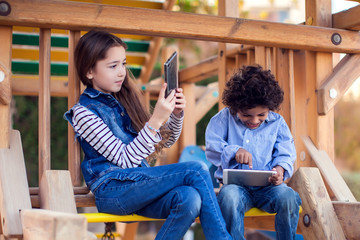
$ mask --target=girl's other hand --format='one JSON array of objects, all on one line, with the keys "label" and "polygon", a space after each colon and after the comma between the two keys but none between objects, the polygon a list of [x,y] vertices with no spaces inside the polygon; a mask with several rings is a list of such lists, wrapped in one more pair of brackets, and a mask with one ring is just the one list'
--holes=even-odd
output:
[{"label": "girl's other hand", "polygon": [[176,100],[175,108],[173,112],[176,115],[174,116],[180,117],[183,110],[184,110],[186,106],[186,101],[184,93],[183,95],[183,90],[182,88],[178,88],[176,89],[175,98],[176,96],[175,102]]},{"label": "girl's other hand", "polygon": [[175,90],[174,90],[169,94],[167,98],[165,98],[165,90],[167,85],[168,84],[164,83],[160,91],[159,96],[152,115],[150,119],[149,120],[149,125],[154,128],[159,129],[163,122],[167,120],[172,112],[174,111],[175,105],[176,103]]}]

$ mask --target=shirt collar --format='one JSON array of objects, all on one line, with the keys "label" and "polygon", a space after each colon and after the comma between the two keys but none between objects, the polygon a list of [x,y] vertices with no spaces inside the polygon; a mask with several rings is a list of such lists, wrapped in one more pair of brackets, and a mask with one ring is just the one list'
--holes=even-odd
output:
[{"label": "shirt collar", "polygon": [[93,88],[89,87],[87,87],[84,91],[83,93],[89,97],[92,98],[96,98],[102,95],[103,96],[111,96],[111,95],[97,90]]}]

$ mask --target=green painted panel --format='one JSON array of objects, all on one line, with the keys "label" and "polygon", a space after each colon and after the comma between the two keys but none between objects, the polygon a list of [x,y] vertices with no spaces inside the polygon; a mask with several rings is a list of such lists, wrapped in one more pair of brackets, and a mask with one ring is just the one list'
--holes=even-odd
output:
[{"label": "green painted panel", "polygon": [[[12,43],[14,44],[21,45],[38,46],[39,44],[39,35],[23,34],[17,33],[13,33],[13,39]],[[149,42],[147,41],[127,40],[129,41],[125,41],[128,47],[127,51],[134,52],[147,52],[149,47]],[[68,46],[68,37],[56,36],[51,36],[51,46],[54,47],[63,47],[67,48]]]},{"label": "green painted panel", "polygon": [[[36,61],[12,61],[12,73],[15,74],[21,74],[38,75],[39,71],[39,63]],[[68,74],[68,68],[67,64],[63,63],[52,63],[51,66],[51,75],[54,76],[67,76]],[[139,77],[141,71],[141,67],[137,66],[129,66],[130,71],[131,71],[136,78]]]}]

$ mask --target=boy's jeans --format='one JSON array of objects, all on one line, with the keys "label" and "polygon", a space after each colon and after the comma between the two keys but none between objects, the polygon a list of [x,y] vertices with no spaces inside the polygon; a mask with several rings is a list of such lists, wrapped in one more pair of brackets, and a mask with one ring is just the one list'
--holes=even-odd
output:
[{"label": "boy's jeans", "polygon": [[299,207],[301,204],[301,200],[297,192],[283,183],[277,186],[273,185],[265,187],[252,187],[240,186],[232,184],[223,186],[220,191],[218,197],[218,201],[226,223],[227,228],[234,240],[240,239],[244,239],[244,215],[250,208],[255,207],[262,209],[269,213],[277,213],[275,217],[275,225],[276,235],[278,240],[290,240],[295,238],[299,215]]},{"label": "boy's jeans", "polygon": [[206,239],[220,240],[225,239],[232,239],[226,229],[225,222],[223,218],[214,192],[211,178],[207,166],[203,163],[194,161],[147,168],[143,167],[124,169],[119,169],[106,174],[106,178],[94,192],[97,207],[99,212],[103,212],[124,215],[134,213],[145,216],[155,218],[167,218],[157,235],[156,239],[167,239],[176,240],[182,238],[197,216],[199,216]]}]

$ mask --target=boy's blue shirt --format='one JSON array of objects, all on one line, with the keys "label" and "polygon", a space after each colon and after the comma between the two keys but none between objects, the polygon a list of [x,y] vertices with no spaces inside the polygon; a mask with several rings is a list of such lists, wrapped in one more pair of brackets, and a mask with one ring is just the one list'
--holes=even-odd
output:
[{"label": "boy's blue shirt", "polygon": [[253,170],[269,170],[278,165],[284,168],[284,180],[292,176],[293,172],[293,165],[296,159],[296,152],[293,138],[289,129],[285,121],[281,115],[274,112],[270,111],[266,120],[256,129],[250,129],[245,126],[236,115],[231,115],[228,108],[225,108],[211,118],[206,130],[206,158],[218,168],[215,174],[215,178],[222,179],[223,175],[223,169],[249,169],[249,165],[236,163],[235,155],[239,148],[243,148],[252,154]]}]

